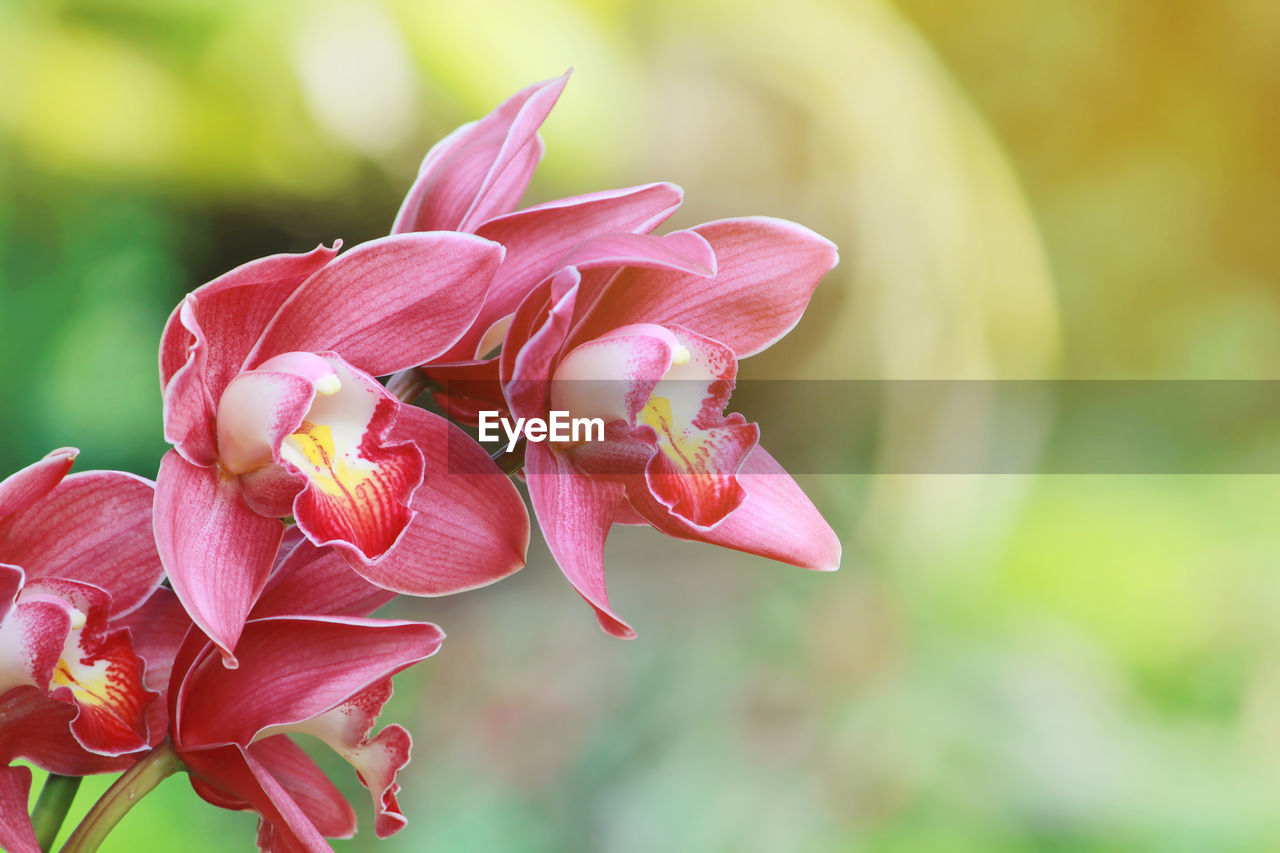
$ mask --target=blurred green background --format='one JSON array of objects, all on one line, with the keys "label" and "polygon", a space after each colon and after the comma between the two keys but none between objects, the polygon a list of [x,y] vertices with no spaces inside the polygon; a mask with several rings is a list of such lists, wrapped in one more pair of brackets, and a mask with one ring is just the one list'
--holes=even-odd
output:
[{"label": "blurred green background", "polygon": [[[794,218],[837,240],[843,257],[794,335],[742,369],[749,378],[1275,378],[1280,356],[1280,110],[1280,5],[1268,0],[804,0],[783,4],[697,0],[534,0],[518,3],[196,0],[0,0],[0,470],[7,473],[64,443],[83,448],[79,467],[119,467],[152,476],[163,448],[154,350],[165,317],[184,292],[253,256],[383,235],[429,144],[528,83],[578,68],[544,132],[548,152],[526,202],[663,178],[682,184],[689,199],[671,226],[758,212]],[[846,541],[843,570],[825,577],[632,529],[618,529],[608,551],[613,602],[641,633],[634,644],[607,639],[536,541],[527,570],[493,588],[446,600],[398,602],[396,613],[439,621],[451,636],[440,657],[401,676],[384,722],[404,722],[415,734],[414,761],[402,778],[409,828],[384,843],[373,838],[364,793],[344,766],[335,766],[367,829],[338,850],[1263,851],[1280,847],[1280,482],[1269,476],[1027,476],[809,476],[803,482]],[[178,777],[139,805],[104,850],[251,850],[254,818],[206,807]],[[946,440],[949,412],[887,409],[884,445]]]}]

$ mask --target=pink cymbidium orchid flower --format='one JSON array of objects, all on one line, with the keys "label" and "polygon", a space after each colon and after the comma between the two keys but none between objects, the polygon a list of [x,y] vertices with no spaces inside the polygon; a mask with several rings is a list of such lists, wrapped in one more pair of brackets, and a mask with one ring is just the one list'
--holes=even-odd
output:
[{"label": "pink cymbidium orchid flower", "polygon": [[52,772],[73,776],[121,769],[164,733],[148,726],[148,711],[157,694],[144,685],[145,663],[131,637],[131,619],[158,587],[163,574],[152,536],[152,483],[123,472],[95,471],[66,476],[78,451],[62,448],[0,483],[0,766],[23,757]]},{"label": "pink cymbidium orchid flower", "polygon": [[603,568],[603,546],[612,523],[648,524],[676,538],[704,541],[817,570],[837,569],[841,550],[836,536],[801,489],[758,443],[758,426],[724,410],[735,382],[738,360],[766,349],[797,324],[818,282],[837,262],[836,246],[808,229],[781,219],[749,218],[715,222],[663,236],[605,234],[576,249],[570,265],[545,280],[526,298],[514,316],[501,354],[500,373],[510,411],[516,417],[545,419],[552,410],[605,421],[605,440],[575,444],[527,443],[524,470],[533,507],[551,551],[573,586],[595,609],[603,629],[618,637],[634,636],[632,629],[613,612],[607,596]]},{"label": "pink cymbidium orchid flower", "polygon": [[243,630],[237,650],[240,667],[231,671],[221,664],[219,648],[198,631],[191,631],[172,661],[168,697],[171,744],[188,771],[193,788],[206,801],[224,808],[255,811],[261,816],[258,845],[266,851],[329,851],[324,837],[350,837],[356,830],[355,811],[324,773],[290,737],[305,733],[321,739],[352,764],[373,799],[376,835],[386,838],[407,822],[398,805],[396,776],[409,760],[410,736],[400,725],[390,725],[371,738],[375,718],[391,694],[391,676],[438,650],[444,635],[436,625],[364,618],[393,595],[357,577],[333,548],[319,548],[290,531],[274,569]]},{"label": "pink cymbidium orchid flower", "polygon": [[166,437],[174,446],[161,462],[156,495],[156,542],[174,590],[197,624],[222,650],[229,666],[248,611],[266,581],[285,528],[279,519],[291,515],[310,541],[335,547],[358,574],[389,590],[418,595],[446,594],[490,583],[523,566],[529,524],[520,496],[478,445],[445,419],[402,404],[373,378],[426,362],[451,347],[472,322],[503,256],[502,246],[474,235],[436,232],[395,235],[363,244],[341,255],[323,246],[308,254],[272,256],[243,265],[188,295],[168,321],[159,350]]},{"label": "pink cymbidium orchid flower", "polygon": [[650,233],[680,206],[683,191],[670,183],[656,183],[575,196],[515,210],[545,150],[538,133],[568,81],[568,74],[524,88],[480,120],[458,128],[428,152],[394,222],[393,233],[440,230],[473,233],[504,245],[507,253],[473,322],[453,345],[428,362],[423,371],[437,385],[436,400],[451,417],[474,424],[477,410],[506,408],[498,380],[496,352],[516,307],[533,287],[564,264],[564,256],[593,235],[615,232]]}]

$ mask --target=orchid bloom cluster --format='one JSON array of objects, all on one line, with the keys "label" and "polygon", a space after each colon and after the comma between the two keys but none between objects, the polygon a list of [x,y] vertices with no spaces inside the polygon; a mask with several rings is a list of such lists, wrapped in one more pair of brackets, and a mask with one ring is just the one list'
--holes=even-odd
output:
[{"label": "orchid bloom cluster", "polygon": [[[197,795],[217,807],[257,812],[262,851],[328,850],[325,838],[350,837],[357,827],[354,809],[291,736],[317,736],[351,764],[371,794],[375,832],[382,838],[403,827],[396,774],[409,760],[410,734],[395,724],[373,733],[396,673],[436,653],[445,635],[434,624],[371,618],[375,610],[398,594],[439,597],[492,583],[523,567],[531,530],[520,481],[555,560],[609,635],[634,637],[605,592],[604,546],[612,524],[645,524],[676,538],[704,541],[819,571],[838,567],[840,542],[798,486],[760,445],[758,426],[727,410],[739,360],[767,348],[798,322],[822,276],[838,261],[834,244],[801,226],[769,218],[729,219],[661,235],[654,232],[681,203],[681,190],[663,182],[516,208],[544,151],[537,132],[568,81],[566,75],[520,91],[480,121],[461,127],[429,151],[388,236],[339,252],[340,245],[253,260],[192,291],[174,310],[161,336],[159,363],[167,451],[152,482],[121,472],[68,473],[77,451],[60,449],[0,483],[0,845],[16,853],[48,849],[62,816],[26,815],[33,774],[18,758],[51,772],[50,780],[124,771],[63,848],[92,851],[131,802],[169,773],[185,770]],[[593,441],[534,441],[493,455],[466,430],[486,411],[524,423],[563,411],[604,425]],[[427,389],[440,415],[412,404]]]}]

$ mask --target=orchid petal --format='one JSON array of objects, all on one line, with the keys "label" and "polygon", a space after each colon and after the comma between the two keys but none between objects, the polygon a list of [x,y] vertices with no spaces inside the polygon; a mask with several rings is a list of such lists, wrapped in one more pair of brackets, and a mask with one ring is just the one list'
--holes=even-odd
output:
[{"label": "orchid petal", "polygon": [[0,694],[0,765],[22,757],[51,772],[75,776],[124,770],[136,760],[137,755],[111,756],[98,755],[86,751],[71,734],[70,724],[79,711],[74,704],[49,698],[42,689],[28,685],[14,688]]},{"label": "orchid petal", "polygon": [[500,361],[500,373],[509,410],[519,417],[542,417],[546,414],[552,366],[564,343],[573,313],[581,275],[575,268],[567,268],[543,284],[522,303],[513,320],[509,339],[513,345],[504,348]]},{"label": "orchid petal", "polygon": [[349,802],[310,757],[286,735],[267,738],[254,743],[247,750],[275,779],[304,813],[319,833],[328,838],[351,838],[357,829],[356,815]]},{"label": "orchid petal", "polygon": [[468,234],[437,232],[394,235],[366,242],[350,250],[306,280],[281,307],[264,332],[245,366],[253,367],[280,353],[338,351],[351,364],[377,377],[429,361],[453,345],[473,321],[505,252],[499,244]]},{"label": "orchid petal", "polygon": [[507,476],[501,473],[481,446],[458,427],[433,414],[406,405],[399,413],[392,438],[414,442],[424,451],[426,474],[410,505],[417,514],[400,541],[382,560],[369,566],[353,562],[352,567],[375,585],[414,595],[442,595],[483,586],[508,576],[523,566],[530,534],[528,514],[518,492]]},{"label": "orchid petal", "polygon": [[290,731],[313,735],[324,741],[355,768],[360,779],[372,796],[378,837],[385,838],[402,829],[407,822],[397,803],[396,796],[400,789],[395,776],[408,764],[412,738],[405,729],[397,725],[386,726],[375,738],[370,738],[377,716],[392,694],[392,679],[388,678],[371,685],[342,704],[303,723],[290,727]]},{"label": "orchid petal", "polygon": [[759,428],[738,415],[726,418],[722,412],[730,397],[736,377],[737,363],[733,352],[723,344],[678,326],[668,332],[676,339],[679,356],[657,384],[638,419],[653,430],[658,452],[649,459],[645,477],[649,491],[675,514],[699,527],[712,527],[741,504],[746,493],[734,476],[759,440]]},{"label": "orchid petal", "polygon": [[763,217],[754,217],[709,223],[692,229],[709,241],[717,259],[717,272],[712,280],[684,272],[635,268],[624,270],[593,303],[593,309],[574,334],[574,341],[593,338],[615,327],[640,322],[684,326],[727,345],[741,358],[759,352],[778,340],[798,322],[822,276],[836,265],[838,257],[835,245],[799,224]]},{"label": "orchid petal", "polygon": [[12,611],[19,592],[25,582],[25,572],[18,566],[4,563],[0,563],[0,623],[1,625]]},{"label": "orchid petal", "polygon": [[285,527],[280,521],[258,515],[245,504],[236,481],[216,469],[195,467],[170,450],[161,461],[155,496],[155,539],[161,560],[174,590],[197,626],[221,648],[228,664],[235,665],[233,652],[247,615],[267,579]]},{"label": "orchid petal", "polygon": [[66,602],[55,596],[38,596],[19,601],[0,627],[0,692],[21,686],[34,686],[48,693],[72,628],[73,608]]},{"label": "orchid petal", "polygon": [[524,209],[486,222],[476,230],[477,235],[498,242],[506,248],[505,258],[493,281],[480,313],[468,331],[449,351],[436,360],[445,362],[484,357],[487,353],[480,339],[499,319],[514,312],[525,295],[543,279],[565,265],[564,257],[588,235],[616,232],[648,232],[667,218],[680,204],[683,192],[673,184],[659,183],[563,199]]},{"label": "orchid petal", "polygon": [[283,518],[293,513],[295,501],[308,484],[306,478],[280,465],[272,464],[241,474],[239,478],[242,495],[247,505],[257,514],[271,518]]},{"label": "orchid petal", "polygon": [[626,267],[640,267],[681,272],[707,279],[716,274],[717,259],[708,241],[695,231],[678,231],[665,235],[618,233],[600,234],[580,243],[564,256],[563,265],[581,268],[609,266]]},{"label": "orchid petal", "polygon": [[160,373],[163,392],[165,438],[192,464],[211,465],[216,461],[216,441],[213,428],[216,403],[227,383],[238,373],[267,324],[292,292],[309,276],[329,262],[337,252],[337,245],[332,249],[321,246],[306,255],[277,255],[248,262],[190,293],[170,316],[162,337],[160,351]]},{"label": "orchid petal", "polygon": [[49,453],[39,461],[13,474],[0,483],[0,520],[13,513],[31,504],[48,494],[68,473],[79,451],[75,448],[61,448]]},{"label": "orchid petal", "polygon": [[215,749],[190,751],[181,753],[194,787],[200,796],[213,804],[224,808],[249,806],[259,814],[262,823],[258,836],[260,849],[277,853],[332,853],[332,849],[305,811],[293,798],[288,790],[272,773],[270,769],[242,747],[231,745]]},{"label": "orchid petal", "polygon": [[160,351],[161,383],[165,387],[182,366],[190,361],[190,348],[198,337],[212,342],[202,380],[215,400],[229,381],[240,371],[255,343],[285,300],[306,279],[331,261],[339,248],[320,246],[308,254],[280,254],[250,261],[193,291],[169,319],[163,334]]},{"label": "orchid petal", "polygon": [[390,434],[399,412],[408,410],[371,377],[357,371],[341,359],[331,355],[326,357],[337,378],[333,392],[317,396],[297,431],[288,436],[279,446],[278,460],[307,479],[307,486],[294,500],[293,513],[301,529],[315,544],[335,546],[356,563],[373,563],[393,548],[414,516],[409,502],[422,481],[424,466],[421,450],[412,442],[395,440]]},{"label": "orchid petal", "polygon": [[578,592],[595,610],[601,626],[608,634],[625,639],[634,638],[636,632],[613,612],[606,591],[603,561],[604,546],[617,506],[623,501],[623,489],[620,484],[579,474],[561,457],[541,444],[530,444],[526,450],[525,474],[532,505],[550,550],[566,577]]},{"label": "orchid petal", "polygon": [[[75,703],[80,712],[71,723],[71,733],[86,750],[97,754],[113,756],[140,751],[148,746],[147,708],[159,694],[147,689],[143,680],[143,663],[135,652],[127,628],[109,630],[108,621],[111,599],[107,592],[88,584],[57,578],[28,581],[20,597],[15,616],[31,605],[55,601],[66,610],[68,618],[64,643],[48,684],[52,698]],[[54,619],[53,630],[61,634],[63,621]]]},{"label": "orchid petal", "polygon": [[647,406],[645,422],[652,426],[658,437],[659,452],[651,457],[645,472],[645,482],[651,494],[674,514],[698,527],[711,527],[738,508],[746,498],[746,492],[735,475],[759,440],[759,429],[757,424],[738,423],[704,429],[684,428],[676,422],[666,401],[658,397]]},{"label": "orchid petal", "polygon": [[162,393],[163,410],[162,417],[164,438],[186,459],[193,464],[205,466],[216,464],[217,456],[215,425],[215,400],[206,381],[209,342],[194,319],[194,296],[188,295],[174,313],[182,318],[184,326],[192,329],[191,343],[187,350],[188,359],[165,383]]},{"label": "orchid petal", "polygon": [[343,615],[366,616],[393,598],[395,594],[368,582],[353,570],[341,553],[331,548],[320,548],[303,538],[288,554],[273,573],[252,611],[251,618],[279,615]]},{"label": "orchid petal", "polygon": [[569,79],[567,74],[527,87],[507,100],[483,119],[460,128],[429,151],[397,217],[391,233],[418,231],[471,231],[491,217],[511,209],[519,200],[543,151],[536,135]]},{"label": "orchid petal", "polygon": [[27,812],[33,775],[28,767],[0,767],[0,848],[11,853],[41,853]]},{"label": "orchid petal", "polygon": [[284,438],[297,431],[316,396],[314,383],[293,373],[264,368],[242,373],[229,383],[220,400],[217,412],[217,435],[219,458],[224,468],[234,474],[248,473],[272,463],[277,449]]},{"label": "orchid petal", "polygon": [[[146,687],[162,694],[168,690],[175,656],[193,625],[191,619],[172,590],[161,587],[155,590],[151,597],[122,620],[124,626],[130,629],[134,653],[145,663],[144,680]],[[153,745],[167,735],[169,727],[167,703],[163,701],[154,701],[147,706],[147,726]]]},{"label": "orchid petal", "polygon": [[173,725],[179,735],[181,749],[207,744],[234,743],[245,745],[260,737],[275,735],[337,707],[364,689],[435,653],[443,640],[443,632],[433,624],[345,617],[293,617],[277,616],[247,622],[237,648],[240,668],[227,670],[207,648],[186,673],[176,700]]},{"label": "orchid petal", "polygon": [[747,494],[742,504],[714,527],[702,529],[675,515],[653,498],[644,486],[628,490],[628,497],[634,509],[660,531],[677,538],[707,542],[817,571],[833,571],[839,567],[841,547],[836,535],[802,490],[776,460],[758,445],[747,458],[737,473],[737,480]]},{"label": "orchid petal", "polygon": [[141,604],[157,586],[164,573],[154,546],[151,521],[154,486],[150,481],[123,472],[93,471],[70,475],[42,499],[0,521],[0,560],[23,566],[29,581],[49,577],[84,581],[111,592],[113,614],[120,615]]},{"label": "orchid petal", "polygon": [[144,688],[141,662],[133,650],[127,629],[108,630],[109,594],[91,585],[63,579],[47,579],[26,584],[14,609],[0,627],[0,692],[27,684],[48,693],[49,697],[78,709],[69,723],[71,735],[84,750],[100,755],[116,756],[139,751],[148,745],[146,710],[157,694]]}]

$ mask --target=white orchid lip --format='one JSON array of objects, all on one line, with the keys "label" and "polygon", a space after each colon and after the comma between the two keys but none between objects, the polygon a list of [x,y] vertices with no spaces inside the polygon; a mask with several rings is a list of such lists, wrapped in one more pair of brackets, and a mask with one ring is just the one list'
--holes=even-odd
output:
[{"label": "white orchid lip", "polygon": [[255,369],[241,374],[228,384],[218,404],[216,429],[219,458],[224,469],[231,474],[249,473],[273,463],[280,438],[296,430],[317,397],[328,398],[340,393],[343,384],[334,367],[321,356],[311,353],[296,352],[283,354],[268,360]]}]

